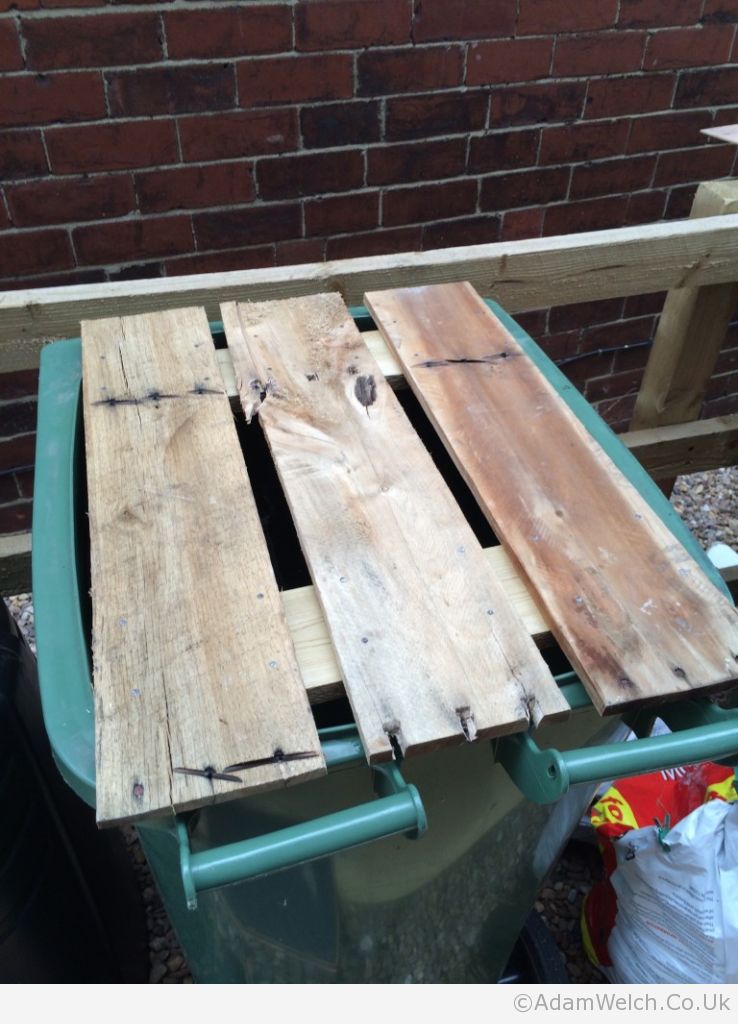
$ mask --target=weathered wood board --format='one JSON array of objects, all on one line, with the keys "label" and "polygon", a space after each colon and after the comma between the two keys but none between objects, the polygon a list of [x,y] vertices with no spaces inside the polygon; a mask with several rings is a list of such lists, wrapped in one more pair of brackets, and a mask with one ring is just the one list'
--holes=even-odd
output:
[{"label": "weathered wood board", "polygon": [[[190,808],[323,773],[325,765],[259,521],[227,397],[223,391],[206,317],[202,309],[186,309],[82,324],[83,388],[90,521],[98,822],[107,824]],[[278,752],[311,756],[227,771],[232,780],[207,778],[209,768],[221,773],[229,766],[273,757]],[[182,772],[205,770],[206,776]]]},{"label": "weathered wood board", "polygon": [[320,295],[279,302],[223,305],[222,316],[247,421],[257,413],[270,447],[330,631],[346,689],[368,757],[372,762],[415,753],[446,744],[524,729],[529,721],[564,715],[568,709],[537,649],[507,600],[476,539],[337,295]]},{"label": "weathered wood board", "polygon": [[553,632],[603,714],[638,704],[726,686],[738,676],[738,614],[615,466],[469,284],[450,284],[366,294],[366,303],[390,346],[395,350],[410,383],[498,535],[520,567],[552,625]]}]

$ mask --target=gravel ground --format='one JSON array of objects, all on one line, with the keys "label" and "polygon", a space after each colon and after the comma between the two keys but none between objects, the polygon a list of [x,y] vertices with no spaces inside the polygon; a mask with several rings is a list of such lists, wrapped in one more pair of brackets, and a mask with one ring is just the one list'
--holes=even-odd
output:
[{"label": "gravel ground", "polygon": [[[561,951],[571,982],[602,983],[605,979],[587,959],[581,941],[579,921],[583,897],[600,877],[601,868],[599,854],[595,845],[573,841],[567,847],[552,873],[540,889],[535,907],[549,927]],[[677,480],[671,500],[673,505],[705,549],[718,540],[738,549],[738,467],[681,477]],[[123,830],[127,845],[142,892],[149,935],[150,983],[189,983],[193,980],[150,873],[134,829],[129,827]],[[32,594],[22,594],[7,599],[8,606],[35,653],[35,639]]]}]

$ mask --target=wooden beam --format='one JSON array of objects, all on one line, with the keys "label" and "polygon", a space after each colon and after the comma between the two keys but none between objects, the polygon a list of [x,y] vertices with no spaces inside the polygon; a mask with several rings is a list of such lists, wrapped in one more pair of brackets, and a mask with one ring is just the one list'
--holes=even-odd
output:
[{"label": "wooden beam", "polygon": [[31,591],[31,532],[0,536],[0,596],[8,596]]},{"label": "wooden beam", "polygon": [[[699,287],[678,287],[668,293],[637,399],[631,426],[634,430],[691,421],[698,418],[707,384],[711,376],[731,318],[738,304],[738,283],[707,283]],[[721,181],[701,184],[697,191],[690,216],[695,222],[735,214],[738,210],[738,181]]]},{"label": "wooden beam", "polygon": [[[694,285],[721,284],[738,280],[738,214],[705,222],[685,221],[432,251],[216,274],[16,291],[0,295],[0,341],[78,336],[80,321],[202,304],[212,319],[217,319],[219,303],[230,300],[262,300],[331,291],[339,292],[349,305],[361,303],[364,292],[392,287],[469,280],[483,296],[496,298],[510,312]],[[0,349],[0,373],[4,368]]]},{"label": "wooden beam", "polygon": [[738,413],[706,420],[700,420],[689,423],[631,431],[621,435],[621,440],[633,453],[653,478],[657,480],[671,478],[684,474],[704,471],[738,464]]}]

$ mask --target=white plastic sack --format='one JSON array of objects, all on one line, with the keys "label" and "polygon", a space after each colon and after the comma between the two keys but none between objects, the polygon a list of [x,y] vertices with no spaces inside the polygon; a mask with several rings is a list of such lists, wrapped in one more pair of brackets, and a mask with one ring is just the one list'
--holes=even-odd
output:
[{"label": "white plastic sack", "polygon": [[617,983],[738,983],[738,804],[712,800],[694,810],[666,834],[663,845],[654,826],[631,831],[616,843],[617,867],[610,879],[617,893],[618,913],[608,945],[613,967],[606,970],[609,979]]}]

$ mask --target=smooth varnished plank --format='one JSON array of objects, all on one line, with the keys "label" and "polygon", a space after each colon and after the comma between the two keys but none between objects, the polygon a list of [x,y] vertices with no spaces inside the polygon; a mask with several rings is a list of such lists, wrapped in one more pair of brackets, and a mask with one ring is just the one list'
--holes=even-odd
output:
[{"label": "smooth varnished plank", "polygon": [[738,615],[592,437],[468,283],[370,293],[365,299],[380,329],[402,363],[407,378],[500,538],[521,568],[547,616],[557,639],[584,681],[597,708],[607,714],[633,705],[726,686],[738,673]]},{"label": "smooth varnished plank", "polygon": [[[91,554],[98,822],[105,824],[182,810],[323,773],[324,761],[265,544],[227,398],[223,390],[204,310],[189,309],[82,324],[83,385]],[[224,770],[227,766],[272,757],[275,751],[309,753],[311,757],[231,771],[235,780],[213,780],[179,770]]]},{"label": "smooth varnished plank", "polygon": [[324,295],[279,302],[222,306],[222,316],[247,421],[258,414],[280,477],[333,642],[344,683],[369,759],[382,760],[472,738],[491,736],[525,728],[530,720],[566,713],[566,706],[548,670],[490,568],[475,537],[363,341],[340,298]]}]

